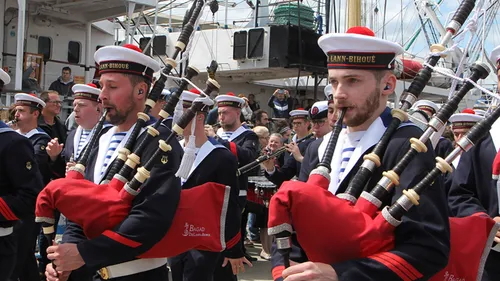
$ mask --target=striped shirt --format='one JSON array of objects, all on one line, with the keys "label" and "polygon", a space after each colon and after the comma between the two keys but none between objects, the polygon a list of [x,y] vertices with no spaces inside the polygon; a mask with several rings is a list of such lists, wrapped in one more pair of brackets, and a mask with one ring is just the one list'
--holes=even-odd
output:
[{"label": "striped shirt", "polygon": [[128,132],[121,132],[119,133],[115,133],[111,138],[106,154],[102,169],[101,170],[101,175],[103,175],[107,168],[110,163],[110,160],[113,155],[113,154],[119,145],[123,140]]},{"label": "striped shirt", "polygon": [[339,171],[338,182],[339,183],[343,180],[345,176],[344,172],[345,172],[352,155],[359,143],[362,137],[366,131],[360,131],[358,132],[352,132],[347,134],[345,140],[343,147],[342,154],[341,158],[342,157]]},{"label": "striped shirt", "polygon": [[221,138],[224,140],[229,140],[233,133],[234,132],[224,131],[226,132],[222,132]]},{"label": "striped shirt", "polygon": [[75,159],[78,159],[79,156],[84,147],[85,147],[86,141],[90,134],[92,130],[87,130],[83,129],[81,134],[77,149],[75,157]]}]

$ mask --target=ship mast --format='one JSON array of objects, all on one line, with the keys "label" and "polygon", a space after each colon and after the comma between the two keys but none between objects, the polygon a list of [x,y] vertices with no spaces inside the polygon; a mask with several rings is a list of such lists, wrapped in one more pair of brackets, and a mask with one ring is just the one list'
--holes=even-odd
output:
[{"label": "ship mast", "polygon": [[360,26],[361,24],[361,9],[362,5],[361,4],[361,0],[348,0],[348,14],[347,29],[348,29],[354,26]]}]

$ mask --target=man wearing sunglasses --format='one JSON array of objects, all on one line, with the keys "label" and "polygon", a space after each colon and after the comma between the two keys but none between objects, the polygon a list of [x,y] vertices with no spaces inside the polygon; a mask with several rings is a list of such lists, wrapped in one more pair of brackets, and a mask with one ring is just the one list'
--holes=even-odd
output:
[{"label": "man wearing sunglasses", "polygon": [[58,138],[59,143],[65,143],[67,136],[67,129],[64,125],[60,120],[58,116],[61,111],[61,105],[62,103],[59,94],[55,91],[45,91],[40,94],[40,99],[46,103],[46,105],[38,119],[38,126],[48,134],[52,138],[50,139]]}]

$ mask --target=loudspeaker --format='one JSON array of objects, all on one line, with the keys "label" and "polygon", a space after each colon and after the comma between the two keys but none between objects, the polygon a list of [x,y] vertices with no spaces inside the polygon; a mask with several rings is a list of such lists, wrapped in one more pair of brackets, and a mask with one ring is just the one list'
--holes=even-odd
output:
[{"label": "loudspeaker", "polygon": [[[299,27],[290,25],[278,25],[270,27],[269,67],[298,68],[300,63],[299,40]],[[309,29],[302,27],[300,30],[301,43],[302,49],[302,69],[318,73],[327,73],[327,58],[317,43],[317,41],[320,35]]]}]

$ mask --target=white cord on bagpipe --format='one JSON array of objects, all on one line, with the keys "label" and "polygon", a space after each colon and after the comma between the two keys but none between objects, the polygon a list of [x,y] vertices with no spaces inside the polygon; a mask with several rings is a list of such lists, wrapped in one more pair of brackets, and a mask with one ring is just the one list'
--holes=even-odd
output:
[{"label": "white cord on bagpipe", "polygon": [[430,68],[435,72],[439,73],[452,79],[462,82],[467,82],[471,83],[474,87],[478,89],[484,93],[500,101],[500,96],[490,91],[473,81],[468,78],[463,78],[453,75],[450,74],[440,70],[439,68],[436,68],[424,62],[424,64],[423,65]]}]

